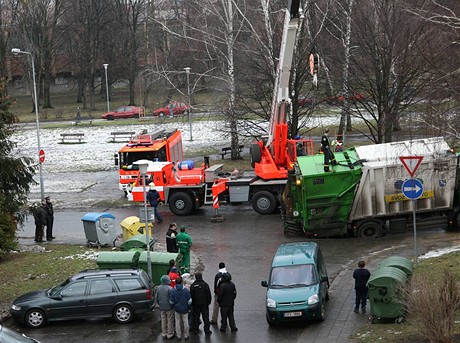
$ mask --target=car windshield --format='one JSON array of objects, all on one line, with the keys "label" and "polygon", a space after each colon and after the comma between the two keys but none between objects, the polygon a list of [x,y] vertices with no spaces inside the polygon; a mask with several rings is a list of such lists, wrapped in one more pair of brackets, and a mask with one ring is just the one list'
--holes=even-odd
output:
[{"label": "car windshield", "polygon": [[273,288],[298,287],[302,287],[312,285],[317,283],[317,278],[315,269],[313,264],[305,264],[301,265],[294,265],[278,267],[274,267],[271,273],[269,286]]},{"label": "car windshield", "polygon": [[48,293],[48,296],[58,296],[65,286],[69,284],[70,283],[70,279],[67,279],[61,283],[49,289],[47,293]]}]

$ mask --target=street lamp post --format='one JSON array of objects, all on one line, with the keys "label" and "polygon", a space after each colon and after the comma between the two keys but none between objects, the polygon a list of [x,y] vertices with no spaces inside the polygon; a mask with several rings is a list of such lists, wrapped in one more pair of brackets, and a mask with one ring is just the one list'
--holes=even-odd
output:
[{"label": "street lamp post", "polygon": [[105,72],[106,90],[107,108],[107,112],[110,112],[110,103],[109,96],[108,79],[108,71],[107,73],[108,64],[103,64],[104,70],[105,68]]},{"label": "street lamp post", "polygon": [[148,164],[147,163],[143,163],[139,161],[140,162],[134,162],[135,165],[138,165],[142,180],[143,188],[144,207],[145,221],[145,231],[147,250],[147,269],[149,277],[152,278],[151,256],[150,253],[150,244],[149,227],[148,223],[147,204],[147,199],[146,188],[145,184],[147,175]]},{"label": "street lamp post", "polygon": [[42,167],[42,162],[40,162],[40,150],[41,152],[40,136],[39,119],[38,106],[37,91],[35,73],[34,58],[32,53],[24,51],[18,48],[14,48],[10,51],[15,55],[20,54],[28,54],[31,58],[32,72],[33,80],[34,102],[35,111],[36,119],[37,141],[38,148],[39,166],[40,189],[41,193],[41,198],[43,201],[44,197],[44,185]]},{"label": "street lamp post", "polygon": [[193,141],[192,130],[192,109],[191,105],[190,86],[189,77],[191,68],[189,67],[185,67],[184,69],[186,73],[187,79],[187,85],[188,103],[189,109],[188,113],[189,119],[190,140],[191,141]]}]

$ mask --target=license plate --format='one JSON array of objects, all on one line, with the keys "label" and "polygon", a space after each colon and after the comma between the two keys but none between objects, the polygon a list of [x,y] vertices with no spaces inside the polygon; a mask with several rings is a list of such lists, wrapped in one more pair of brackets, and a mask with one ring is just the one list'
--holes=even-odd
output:
[{"label": "license plate", "polygon": [[284,317],[298,317],[302,315],[302,312],[298,311],[296,312],[286,312],[284,313]]}]

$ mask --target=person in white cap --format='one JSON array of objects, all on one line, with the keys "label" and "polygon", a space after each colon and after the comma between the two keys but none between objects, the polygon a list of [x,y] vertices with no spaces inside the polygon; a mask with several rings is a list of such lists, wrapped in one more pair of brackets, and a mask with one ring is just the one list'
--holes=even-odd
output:
[{"label": "person in white cap", "polygon": [[156,219],[159,224],[162,223],[163,220],[158,210],[158,204],[161,200],[160,193],[156,190],[154,182],[153,184],[153,182],[149,184],[149,190],[147,194],[147,200],[152,208],[154,208],[155,219]]}]

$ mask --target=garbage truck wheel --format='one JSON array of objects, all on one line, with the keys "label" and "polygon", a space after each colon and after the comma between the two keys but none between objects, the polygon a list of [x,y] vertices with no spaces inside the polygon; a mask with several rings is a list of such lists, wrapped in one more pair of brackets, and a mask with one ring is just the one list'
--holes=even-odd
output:
[{"label": "garbage truck wheel", "polygon": [[113,311],[113,317],[116,322],[122,324],[129,323],[133,318],[133,312],[130,306],[125,304],[120,304],[115,307]]},{"label": "garbage truck wheel", "polygon": [[357,236],[363,238],[377,238],[382,236],[382,227],[381,222],[377,221],[363,221],[358,227],[357,232]]}]

